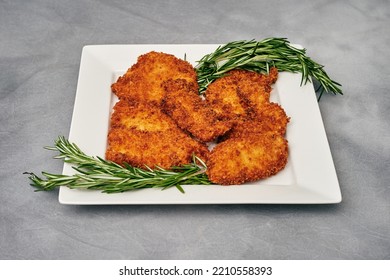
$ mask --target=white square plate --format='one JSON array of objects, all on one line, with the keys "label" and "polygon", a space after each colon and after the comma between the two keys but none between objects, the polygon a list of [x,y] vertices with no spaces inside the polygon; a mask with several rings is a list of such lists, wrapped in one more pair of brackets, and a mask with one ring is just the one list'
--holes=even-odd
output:
[{"label": "white square plate", "polygon": [[[145,189],[115,194],[107,194],[92,190],[76,190],[61,186],[59,194],[59,202],[65,204],[223,204],[314,204],[337,203],[341,202],[341,194],[330,150],[313,86],[309,83],[300,87],[301,75],[282,72],[279,76],[271,94],[271,100],[280,104],[291,118],[286,134],[289,144],[289,159],[285,169],[274,176],[264,180],[237,186],[226,186],[212,185],[202,186],[194,185],[182,186],[186,193],[182,194],[175,187],[166,190],[154,189]],[[111,84],[131,66],[135,63],[139,55],[152,51],[158,51],[172,54],[180,58],[184,58],[195,66],[197,61],[205,55],[214,51],[219,45],[91,45],[83,48],[77,89],[69,140],[75,143],[88,155],[104,157],[106,148],[111,110],[116,100],[110,89]],[[63,173],[69,175],[75,172],[70,165],[65,163]]]}]

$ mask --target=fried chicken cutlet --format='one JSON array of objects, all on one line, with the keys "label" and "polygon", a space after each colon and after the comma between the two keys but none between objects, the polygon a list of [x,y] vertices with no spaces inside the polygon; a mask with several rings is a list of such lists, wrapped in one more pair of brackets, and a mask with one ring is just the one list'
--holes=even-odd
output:
[{"label": "fried chicken cutlet", "polygon": [[145,168],[145,165],[151,168],[159,167],[168,169],[174,166],[180,166],[191,162],[193,154],[204,160],[208,157],[209,151],[206,146],[198,142],[179,129],[175,123],[156,106],[142,103],[131,103],[126,100],[120,100],[114,107],[114,111],[111,118],[111,124],[108,136],[108,146],[106,152],[106,159],[110,160],[122,165],[126,163],[136,167]]},{"label": "fried chicken cutlet", "polygon": [[121,99],[126,99],[138,102],[150,102],[159,105],[160,102],[164,94],[164,90],[161,85],[165,81],[169,79],[183,79],[197,88],[198,86],[196,73],[192,65],[188,62],[180,59],[170,54],[153,51],[140,56],[135,64],[122,76],[111,86],[112,91]]},{"label": "fried chicken cutlet", "polygon": [[232,70],[227,75],[216,80],[209,85],[205,93],[206,100],[210,105],[220,119],[235,120],[241,118],[246,118],[251,115],[253,111],[260,110],[263,105],[269,102],[271,90],[272,90],[271,85],[276,81],[278,74],[277,68],[271,68],[268,75],[258,73],[246,70]]},{"label": "fried chicken cutlet", "polygon": [[226,133],[231,127],[231,123],[218,120],[215,113],[199,95],[198,90],[193,84],[181,79],[177,79],[175,80],[169,80],[163,84],[166,93],[161,103],[162,110],[174,120],[180,128],[188,132],[198,139],[204,142],[209,142],[213,141],[218,137]]},{"label": "fried chicken cutlet", "polygon": [[208,168],[207,175],[212,182],[223,185],[230,185],[256,181],[274,175],[285,167],[288,157],[288,143],[284,136],[289,119],[281,106],[270,102],[270,95],[272,88],[272,84],[276,82],[278,72],[276,68],[272,68],[268,76],[244,70],[233,70],[226,76],[218,79],[211,84],[206,91],[206,99],[217,114],[219,118],[226,119],[234,122],[233,128],[223,136],[222,142],[218,143],[210,153],[207,163]]},{"label": "fried chicken cutlet", "polygon": [[287,140],[283,138],[280,134],[272,132],[266,133],[255,133],[247,134],[237,138],[230,138],[225,141],[220,143],[211,151],[207,164],[207,174],[210,180],[214,183],[224,185],[232,185],[255,181],[272,176],[284,168],[287,162],[288,152]]}]

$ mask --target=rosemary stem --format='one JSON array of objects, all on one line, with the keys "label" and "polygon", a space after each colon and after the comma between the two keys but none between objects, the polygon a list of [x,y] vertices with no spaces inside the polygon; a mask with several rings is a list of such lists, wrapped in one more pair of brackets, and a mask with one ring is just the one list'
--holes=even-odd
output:
[{"label": "rosemary stem", "polygon": [[209,84],[221,77],[233,69],[242,69],[264,73],[268,73],[271,65],[275,67],[281,72],[285,71],[295,73],[300,72],[302,75],[301,86],[314,79],[320,83],[321,96],[323,92],[338,94],[342,94],[341,85],[330,78],[324,70],[324,66],[316,62],[306,55],[306,49],[299,49],[291,45],[287,39],[283,38],[268,38],[261,41],[249,40],[251,41],[234,41],[224,45],[219,46],[213,53],[206,55],[200,59],[195,67],[198,76],[199,90],[200,94],[204,94]]},{"label": "rosemary stem", "polygon": [[55,147],[45,147],[49,150],[60,152],[55,158],[62,159],[66,162],[74,165],[73,169],[77,172],[73,175],[53,174],[42,171],[42,178],[33,173],[25,172],[29,177],[32,186],[38,191],[49,191],[61,186],[66,186],[73,189],[91,189],[100,190],[106,193],[113,193],[122,192],[145,188],[160,188],[164,189],[172,187],[177,187],[179,191],[183,192],[181,185],[187,184],[192,185],[207,184],[211,184],[206,175],[206,166],[204,162],[194,155],[192,163],[178,167],[174,167],[170,170],[160,168],[152,169],[148,167],[144,169],[128,166],[123,167],[113,162],[107,161],[98,157],[96,158],[88,156],[81,151],[75,144],[71,143],[63,137],[59,137],[55,143]]}]

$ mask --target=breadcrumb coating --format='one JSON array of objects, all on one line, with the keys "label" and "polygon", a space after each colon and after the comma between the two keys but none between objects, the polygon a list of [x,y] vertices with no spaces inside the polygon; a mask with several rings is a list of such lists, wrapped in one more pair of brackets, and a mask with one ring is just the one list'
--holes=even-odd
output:
[{"label": "breadcrumb coating", "polygon": [[218,137],[226,133],[231,128],[232,124],[229,122],[218,120],[215,113],[199,95],[196,88],[192,86],[192,84],[182,79],[178,79],[176,80],[169,80],[163,84],[166,93],[161,104],[162,110],[174,120],[181,129],[190,133],[196,138],[204,142],[209,142],[213,141]]},{"label": "breadcrumb coating", "polygon": [[242,118],[246,118],[251,115],[256,111],[260,110],[263,105],[269,102],[270,94],[272,89],[271,85],[276,81],[278,74],[277,68],[271,68],[269,75],[260,74],[252,71],[242,70],[232,70],[227,75],[216,80],[209,85],[205,93],[206,100],[210,105],[220,119],[234,120]]},{"label": "breadcrumb coating", "polygon": [[168,169],[175,166],[191,163],[194,154],[206,162],[209,152],[208,147],[193,139],[177,127],[175,123],[156,106],[150,104],[138,103],[131,103],[126,100],[121,100],[115,105],[111,120],[110,129],[108,135],[108,146],[106,152],[106,159],[110,160],[122,165],[126,163],[136,167],[145,168],[145,165],[151,168],[160,167]]},{"label": "breadcrumb coating", "polygon": [[254,133],[248,134],[235,138],[230,138],[225,141],[220,143],[211,151],[207,164],[208,167],[207,174],[210,180],[214,183],[224,185],[233,185],[256,181],[262,179],[272,176],[284,168],[287,162],[288,154],[288,149],[287,140],[278,133],[269,132],[267,133]]},{"label": "breadcrumb coating", "polygon": [[170,79],[184,79],[198,89],[196,72],[191,64],[170,54],[153,51],[140,56],[135,64],[111,86],[112,91],[121,99],[126,99],[138,102],[150,102],[159,105],[164,94],[164,90],[162,86],[163,82]]},{"label": "breadcrumb coating", "polygon": [[284,110],[278,103],[270,103],[264,104],[261,111],[257,111],[255,115],[250,118],[238,120],[235,125],[224,137],[225,138],[241,137],[241,136],[252,133],[259,133],[274,132],[284,136],[290,119]]}]

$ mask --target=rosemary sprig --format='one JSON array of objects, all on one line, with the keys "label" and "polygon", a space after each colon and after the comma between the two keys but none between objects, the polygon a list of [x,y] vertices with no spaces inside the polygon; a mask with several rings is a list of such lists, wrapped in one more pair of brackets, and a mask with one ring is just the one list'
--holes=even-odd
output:
[{"label": "rosemary sprig", "polygon": [[306,55],[306,49],[300,49],[293,47],[287,39],[283,38],[268,38],[261,41],[250,40],[234,41],[218,47],[213,53],[206,55],[199,60],[195,68],[197,72],[200,91],[201,95],[214,80],[223,76],[229,71],[237,68],[254,71],[267,74],[272,66],[276,67],[280,72],[285,71],[295,73],[302,73],[301,85],[306,84],[311,78],[317,80],[320,84],[317,90],[320,91],[318,101],[324,92],[336,94],[342,94],[341,84],[331,79],[324,70],[324,66],[319,64]]},{"label": "rosemary sprig", "polygon": [[49,191],[61,186],[66,186],[72,189],[89,189],[100,190],[105,193],[116,193],[146,188],[158,188],[165,189],[175,186],[179,191],[184,192],[181,185],[200,185],[211,184],[205,173],[206,169],[205,163],[200,159],[194,155],[192,163],[168,170],[161,168],[152,169],[147,166],[143,169],[127,165],[123,167],[113,162],[105,160],[99,157],[91,157],[82,152],[76,144],[70,142],[64,137],[60,136],[55,142],[55,147],[45,147],[46,149],[60,152],[53,158],[65,160],[64,162],[70,163],[77,172],[73,175],[52,174],[46,172],[42,172],[43,178],[40,177],[33,173],[25,172],[29,177],[32,186],[38,191]]}]

